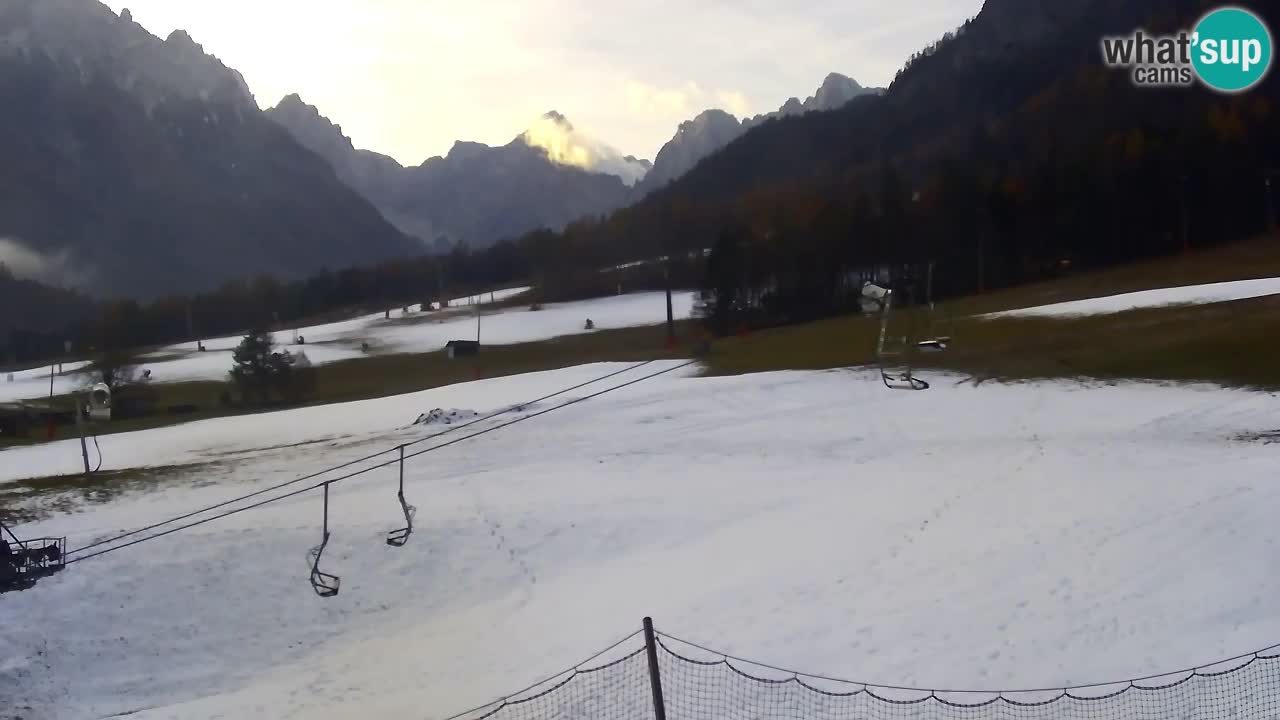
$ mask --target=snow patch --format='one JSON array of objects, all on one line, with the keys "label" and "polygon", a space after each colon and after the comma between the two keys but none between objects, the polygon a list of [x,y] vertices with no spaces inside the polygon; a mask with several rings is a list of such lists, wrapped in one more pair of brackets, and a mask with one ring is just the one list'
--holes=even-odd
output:
[{"label": "snow patch", "polygon": [[1280,278],[1261,279],[1225,282],[1148,290],[986,314],[978,317],[989,318],[1030,317],[1074,317],[1116,313],[1143,308],[1217,303],[1280,294]]}]

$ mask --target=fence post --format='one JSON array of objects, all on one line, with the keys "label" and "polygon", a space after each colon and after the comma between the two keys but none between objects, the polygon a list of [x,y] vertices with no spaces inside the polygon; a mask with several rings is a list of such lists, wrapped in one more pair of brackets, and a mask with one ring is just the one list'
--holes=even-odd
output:
[{"label": "fence post", "polygon": [[652,619],[646,616],[643,620],[643,625],[653,698],[655,714],[655,720],[665,720],[665,708],[657,656],[657,648]]}]

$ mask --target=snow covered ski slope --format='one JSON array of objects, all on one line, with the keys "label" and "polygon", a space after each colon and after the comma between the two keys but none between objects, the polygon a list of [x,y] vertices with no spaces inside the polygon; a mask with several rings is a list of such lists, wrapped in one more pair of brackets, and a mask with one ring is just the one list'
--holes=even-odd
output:
[{"label": "snow covered ski slope", "polygon": [[[396,309],[387,321],[382,313],[297,330],[307,343],[301,347],[293,345],[293,331],[274,332],[275,343],[294,352],[303,351],[314,366],[364,356],[360,345],[366,341],[376,353],[420,353],[441,350],[450,339],[475,339],[477,319],[469,313],[453,314],[438,320],[418,306],[410,306],[408,316]],[[598,330],[658,324],[666,320],[665,292],[649,292],[546,305],[541,311],[531,313],[526,305],[487,312],[481,320],[481,340],[488,345],[502,345],[530,342],[587,332],[584,320],[591,319]],[[207,352],[197,352],[194,342],[164,347],[143,358],[140,368],[151,369],[154,383],[226,379],[232,364],[232,351],[243,337],[236,335],[202,340]],[[14,382],[7,382],[0,373],[0,402],[49,396],[49,367],[16,372]],[[55,378],[55,394],[64,394],[85,386],[85,376],[75,372],[87,363],[68,363]],[[673,311],[676,319],[688,319],[693,309],[693,293],[685,291],[673,294]],[[530,288],[517,288],[493,293],[497,301],[516,296]],[[466,306],[466,297],[451,301],[451,307]],[[483,299],[487,304],[491,294],[484,294]]]},{"label": "snow covered ski slope", "polygon": [[992,313],[982,316],[991,318],[1004,317],[1071,317],[1114,313],[1143,308],[1180,305],[1193,305],[1223,302],[1280,294],[1280,278],[1257,279],[1155,289]]},{"label": "snow covered ski slope", "polygon": [[[326,570],[342,576],[341,595],[321,601],[306,584],[306,551],[320,540],[320,497],[310,493],[74,565],[31,591],[0,597],[0,692],[30,720],[97,718],[131,711],[139,719],[416,717],[438,719],[497,697],[583,659],[652,615],[665,630],[736,654],[839,677],[918,686],[1043,687],[1160,672],[1223,658],[1280,640],[1276,458],[1280,447],[1240,438],[1280,426],[1273,396],[1204,386],[959,383],[939,375],[928,393],[889,393],[872,371],[793,372],[702,379],[681,370],[410,460],[406,480],[418,530],[403,549],[385,546],[384,533],[402,524],[390,467],[335,485]],[[103,437],[105,457],[148,464],[197,463],[163,485],[19,528],[25,534],[68,534],[71,547],[441,431],[412,421],[435,407],[490,412],[621,368],[597,365],[471,383],[396,397]],[[67,449],[55,445],[0,452],[3,478],[57,471]],[[592,391],[585,388],[520,411],[527,414]]]}]

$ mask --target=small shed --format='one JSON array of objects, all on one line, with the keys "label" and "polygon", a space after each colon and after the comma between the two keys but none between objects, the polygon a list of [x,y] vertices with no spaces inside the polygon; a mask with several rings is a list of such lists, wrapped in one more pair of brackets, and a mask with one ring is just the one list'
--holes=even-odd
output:
[{"label": "small shed", "polygon": [[465,340],[451,340],[446,345],[446,349],[449,359],[460,357],[476,355],[479,353],[480,345],[479,341]]}]

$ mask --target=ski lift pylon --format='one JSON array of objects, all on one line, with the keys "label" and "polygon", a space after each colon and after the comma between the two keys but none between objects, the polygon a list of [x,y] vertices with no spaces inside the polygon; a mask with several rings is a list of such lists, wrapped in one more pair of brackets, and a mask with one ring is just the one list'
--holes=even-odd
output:
[{"label": "ski lift pylon", "polygon": [[323,486],[323,519],[322,542],[317,546],[311,549],[309,556],[311,568],[309,581],[316,594],[321,597],[332,597],[338,594],[340,586],[340,580],[338,576],[321,571],[319,565],[324,551],[329,541],[330,535],[328,528],[329,508],[329,484],[327,481]]},{"label": "ski lift pylon", "polygon": [[387,536],[385,541],[388,546],[397,547],[403,547],[413,532],[414,527],[413,522],[416,512],[416,507],[408,504],[405,497],[404,488],[404,445],[399,446],[399,486],[397,497],[405,519],[405,527],[390,531]]},{"label": "ski lift pylon", "polygon": [[933,285],[933,278],[935,263],[931,261],[928,265],[927,272],[926,288],[929,316],[928,336],[916,343],[917,348],[924,352],[939,352],[947,350],[952,340],[952,328],[949,314],[947,318],[945,331],[940,326],[939,315],[932,291]]},{"label": "ski lift pylon", "polygon": [[890,389],[901,389],[924,390],[930,387],[928,382],[915,376],[911,361],[912,355],[916,348],[912,343],[909,334],[895,338],[889,334],[894,292],[890,289],[885,289],[879,298],[881,303],[881,325],[876,350],[877,362],[883,384]]}]

